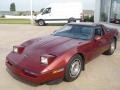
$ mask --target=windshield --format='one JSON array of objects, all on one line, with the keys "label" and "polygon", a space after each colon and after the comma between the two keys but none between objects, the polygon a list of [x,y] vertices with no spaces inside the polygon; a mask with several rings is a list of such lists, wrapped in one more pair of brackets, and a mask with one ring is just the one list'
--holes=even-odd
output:
[{"label": "windshield", "polygon": [[93,36],[93,31],[94,31],[92,26],[78,25],[65,25],[65,26],[61,28],[61,29],[56,31],[56,32],[53,33],[53,35],[57,36],[70,37],[68,38],[79,39],[88,40],[92,38]]},{"label": "windshield", "polygon": [[42,15],[45,14],[51,13],[51,7],[44,9],[42,13]]}]

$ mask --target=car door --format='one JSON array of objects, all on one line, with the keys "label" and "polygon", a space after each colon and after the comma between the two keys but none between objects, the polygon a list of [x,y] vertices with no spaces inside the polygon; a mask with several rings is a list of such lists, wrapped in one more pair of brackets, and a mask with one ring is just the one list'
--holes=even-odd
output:
[{"label": "car door", "polygon": [[108,40],[107,42],[108,39],[106,37],[104,30],[103,31],[102,25],[99,25],[95,27],[95,38],[97,36],[101,37],[93,42],[97,43],[96,44],[97,49],[98,47],[98,54],[103,54],[101,53],[105,52],[108,47],[108,42],[107,44]]},{"label": "car door", "polygon": [[[104,38],[104,32],[100,26],[97,26],[93,27],[93,34],[92,32],[93,36],[92,34],[93,38],[92,39],[88,41],[83,45],[79,47],[79,50],[83,52],[84,52],[84,53],[86,57],[86,62],[88,62],[100,55],[104,50],[102,49],[104,49],[103,46],[105,45],[106,41]],[[96,39],[96,35],[97,36],[101,37],[98,39]]]},{"label": "car door", "polygon": [[79,50],[83,52],[84,52],[84,53],[86,57],[86,62],[88,62],[100,55],[105,51],[108,49],[106,49],[108,46],[108,41],[107,43],[108,39],[106,37],[105,33],[101,25],[96,25],[98,26],[95,26],[93,30],[94,30],[93,37],[94,38],[88,41],[88,42],[81,47],[80,45]]}]

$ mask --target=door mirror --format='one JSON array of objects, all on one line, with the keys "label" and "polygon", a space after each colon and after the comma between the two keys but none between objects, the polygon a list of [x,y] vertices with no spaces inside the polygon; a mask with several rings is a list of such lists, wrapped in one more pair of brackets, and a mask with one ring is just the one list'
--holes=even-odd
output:
[{"label": "door mirror", "polygon": [[95,39],[96,41],[101,39],[101,36],[97,35],[96,34]]}]

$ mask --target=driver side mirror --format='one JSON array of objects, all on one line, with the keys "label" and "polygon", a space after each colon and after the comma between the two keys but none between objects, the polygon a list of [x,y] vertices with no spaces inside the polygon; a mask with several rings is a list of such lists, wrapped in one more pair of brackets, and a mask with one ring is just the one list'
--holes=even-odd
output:
[{"label": "driver side mirror", "polygon": [[97,35],[96,34],[95,39],[97,41],[101,39],[101,36]]}]

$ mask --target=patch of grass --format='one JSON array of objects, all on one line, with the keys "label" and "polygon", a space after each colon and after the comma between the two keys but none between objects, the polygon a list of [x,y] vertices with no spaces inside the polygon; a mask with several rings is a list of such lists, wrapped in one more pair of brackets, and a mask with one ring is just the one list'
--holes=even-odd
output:
[{"label": "patch of grass", "polygon": [[64,26],[66,24],[64,23],[54,23],[50,24],[47,24],[47,26]]},{"label": "patch of grass", "polygon": [[0,24],[30,24],[30,20],[28,19],[10,19],[0,18]]},{"label": "patch of grass", "polygon": [[[31,21],[28,19],[10,19],[0,18],[0,24],[31,24]],[[47,24],[47,26],[62,26],[66,24],[64,23],[65,24],[61,23],[56,23],[58,24],[54,23],[52,24]],[[33,23],[35,23],[34,21]]]}]

